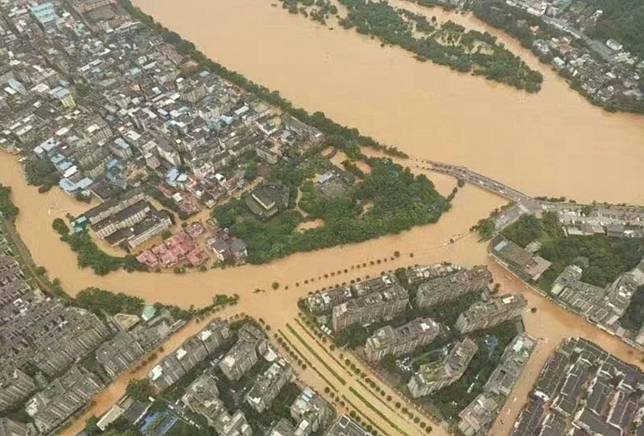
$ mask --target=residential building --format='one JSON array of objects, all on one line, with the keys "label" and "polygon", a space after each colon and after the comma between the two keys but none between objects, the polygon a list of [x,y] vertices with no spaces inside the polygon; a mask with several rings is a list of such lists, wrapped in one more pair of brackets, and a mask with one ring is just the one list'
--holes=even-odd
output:
[{"label": "residential building", "polygon": [[202,342],[209,354],[213,354],[225,343],[232,337],[228,322],[218,318],[214,320],[204,329],[198,334],[199,338]]},{"label": "residential building", "polygon": [[452,384],[462,377],[474,356],[478,350],[477,344],[469,338],[466,338],[461,341],[456,343],[445,357],[438,361],[422,365],[409,381],[408,386],[410,393],[413,398],[417,398],[428,395]]},{"label": "residential building", "polygon": [[292,418],[296,423],[296,430],[303,434],[314,433],[327,426],[330,422],[334,415],[333,408],[325,399],[307,386],[290,406],[290,414]]},{"label": "residential building", "polygon": [[144,193],[135,190],[128,193],[125,197],[120,199],[116,198],[106,201],[85,212],[83,215],[87,218],[91,225],[94,225],[116,214],[141,201],[145,200],[146,197]]},{"label": "residential building", "polygon": [[152,386],[158,391],[162,391],[173,384],[189,371],[203,361],[210,355],[214,353],[231,335],[228,323],[220,319],[216,319],[200,332],[196,335],[189,338],[173,353],[167,356],[156,366],[149,372],[148,378]]},{"label": "residential building", "polygon": [[270,430],[268,433],[268,436],[296,436],[295,430],[296,432],[294,425],[286,418],[281,418]]},{"label": "residential building", "polygon": [[90,353],[101,343],[109,337],[110,332],[105,324],[95,315],[83,309],[65,305],[55,300],[45,299],[31,305],[10,323],[6,323],[0,327],[0,362],[3,366],[11,363],[19,365],[29,362],[48,375],[55,375],[67,369],[74,362]]},{"label": "residential building", "polygon": [[458,426],[459,430],[466,436],[471,436],[488,433],[490,428],[509,396],[515,384],[520,377],[536,345],[536,340],[525,334],[518,334],[505,349],[500,362],[488,379],[481,393],[459,413],[460,420]]},{"label": "residential building", "polygon": [[443,276],[450,275],[463,269],[461,266],[448,263],[438,263],[440,264],[426,265],[418,265],[407,268],[405,272],[406,282],[410,285],[415,286],[427,281]]},{"label": "residential building", "polygon": [[528,251],[500,234],[492,240],[489,245],[489,251],[502,265],[528,281],[536,282],[540,279],[544,272],[550,268],[551,263],[545,259]]},{"label": "residential building", "polygon": [[19,369],[14,367],[10,367],[0,369],[0,411],[6,410],[18,404],[28,398],[37,388],[35,381],[28,375]]},{"label": "residential building", "polygon": [[406,290],[397,283],[387,287],[383,290],[367,294],[348,301],[334,307],[332,311],[332,326],[334,331],[338,332],[352,325],[359,324],[361,325],[384,320],[391,319],[405,310],[409,303],[409,296]]},{"label": "residential building", "polygon": [[527,305],[526,298],[518,294],[516,295],[507,295],[497,298],[493,298],[488,301],[475,303],[468,309],[460,315],[456,322],[455,326],[462,334],[481,329],[493,327],[503,322],[519,317],[525,309]]},{"label": "residential building", "polygon": [[96,393],[103,389],[103,385],[96,375],[80,367],[75,366],[49,384],[46,389],[38,393],[28,401],[25,410],[33,419],[35,425],[39,431],[46,434],[52,432],[76,412],[86,405]]},{"label": "residential building", "polygon": [[629,365],[613,356],[589,341],[578,338],[570,338],[561,344],[545,365],[534,388],[533,394],[514,426],[513,436],[530,436],[534,434],[555,435],[581,435],[604,436],[639,435],[641,427],[641,412],[644,402],[639,390],[644,382],[644,375],[639,368]]},{"label": "residential building", "polygon": [[422,308],[454,300],[463,295],[470,292],[479,292],[487,289],[492,280],[492,276],[486,266],[476,266],[471,269],[459,270],[427,280],[419,285],[416,295],[416,305]]},{"label": "residential building", "polygon": [[182,377],[187,373],[177,357],[177,353],[175,352],[167,356],[149,372],[148,377],[150,383],[153,388],[159,392],[161,392],[178,381]]},{"label": "residential building", "polygon": [[350,287],[340,287],[325,291],[316,293],[306,298],[306,305],[308,310],[314,314],[330,313],[333,307],[341,304],[353,298],[353,297]]},{"label": "residential building", "polygon": [[34,433],[30,427],[30,426],[21,422],[17,422],[5,417],[0,417],[0,436],[30,436]]},{"label": "residential building", "polygon": [[273,217],[288,205],[289,197],[289,193],[288,188],[277,184],[267,184],[254,189],[249,195],[245,197],[245,202],[251,212],[261,218],[267,219]]},{"label": "residential building", "polygon": [[385,356],[389,354],[397,357],[403,355],[411,353],[416,349],[432,342],[440,332],[440,324],[429,318],[418,318],[398,327],[386,326],[377,330],[372,336],[367,339],[365,346],[365,353],[368,360],[373,361],[381,360]]},{"label": "residential building", "polygon": [[145,351],[143,347],[140,345],[135,336],[128,332],[119,332],[112,339],[101,344],[96,351],[96,361],[104,367],[108,375],[115,377],[122,372],[128,369],[137,361],[142,357]]},{"label": "residential building", "polygon": [[499,396],[488,392],[482,392],[459,413],[460,420],[458,424],[458,429],[466,436],[472,436],[486,434],[488,428],[497,416],[498,412],[502,406],[503,402]]},{"label": "residential building", "polygon": [[219,398],[219,392],[217,386],[217,379],[206,372],[195,380],[187,389],[181,400],[185,406],[195,413],[202,415],[208,420],[209,425],[214,426],[217,419],[222,413],[226,413],[223,403]]},{"label": "residential building", "polygon": [[219,363],[219,367],[226,377],[232,381],[237,381],[251,368],[258,362],[257,347],[256,343],[252,341],[248,341],[239,339],[236,343],[220,361]]},{"label": "residential building", "polygon": [[256,412],[261,413],[270,407],[273,401],[279,394],[283,387],[294,379],[294,375],[291,367],[284,359],[280,358],[272,363],[268,370],[259,376],[257,380],[245,396],[246,401]]},{"label": "residential building", "polygon": [[532,353],[536,346],[537,340],[523,333],[516,336],[505,349],[501,357],[500,363],[495,369],[490,376],[484,387],[484,390],[498,395],[509,396],[515,384],[521,376],[523,370],[527,364]]},{"label": "residential building", "polygon": [[222,436],[253,436],[253,431],[251,427],[248,423],[245,416],[242,411],[238,410],[231,415],[227,411],[219,415],[213,427],[218,434]]},{"label": "residential building", "polygon": [[399,284],[396,276],[392,274],[384,274],[377,277],[360,281],[359,281],[352,286],[354,295],[357,297],[361,297],[367,294],[385,291],[386,290],[394,286]]}]

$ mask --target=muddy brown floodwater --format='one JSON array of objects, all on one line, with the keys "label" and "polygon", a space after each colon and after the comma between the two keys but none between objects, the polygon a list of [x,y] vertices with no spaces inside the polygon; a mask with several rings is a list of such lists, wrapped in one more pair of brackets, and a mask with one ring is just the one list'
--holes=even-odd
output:
[{"label": "muddy brown floodwater", "polygon": [[[512,40],[498,35],[512,49],[545,75],[543,90],[535,96],[428,63],[416,62],[410,54],[396,48],[382,47],[376,41],[342,29],[331,30],[272,6],[269,0],[134,0],[136,4],[165,25],[197,44],[205,53],[226,66],[280,93],[308,111],[320,110],[338,122],[357,128],[381,141],[395,145],[413,157],[466,165],[532,195],[566,196],[581,201],[644,203],[644,117],[622,114],[608,114],[586,102],[553,73]],[[413,263],[453,262],[469,266],[487,262],[485,249],[468,230],[477,220],[505,202],[470,185],[458,191],[451,210],[436,224],[358,244],[294,255],[271,264],[189,273],[185,275],[117,272],[101,278],[77,267],[76,257],[51,229],[52,219],[81,213],[87,206],[76,202],[55,189],[45,195],[26,185],[16,157],[0,152],[0,183],[13,187],[14,200],[21,211],[15,224],[30,250],[36,264],[44,266],[52,278],[58,277],[71,295],[92,285],[182,307],[207,304],[215,293],[240,294],[238,310],[259,318],[280,329],[297,314],[296,299],[311,291]],[[493,434],[506,434],[547,356],[565,336],[578,335],[593,340],[621,358],[641,366],[640,355],[616,339],[592,327],[528,289],[491,264],[496,279],[509,291],[524,293],[537,312],[525,315],[528,333],[543,339],[527,370]],[[485,30],[486,26],[471,17],[416,8],[420,12]],[[124,377],[102,397],[92,412],[101,413],[123,390],[129,377]],[[441,192],[448,194],[455,181],[442,176],[430,175]],[[322,381],[307,373],[306,382],[321,386]],[[270,291],[272,282],[280,283],[280,290]],[[402,256],[391,259],[396,250]],[[396,5],[412,6],[397,0]]]},{"label": "muddy brown floodwater", "polygon": [[[294,16],[264,0],[134,0],[135,4],[166,26],[192,41],[206,54],[222,64],[272,89],[310,111],[320,110],[336,121],[357,128],[381,141],[396,145],[412,156],[462,164],[533,195],[564,196],[581,201],[644,202],[644,116],[607,113],[591,105],[548,68],[513,40],[490,28],[506,45],[544,75],[543,90],[533,95],[477,77],[457,73],[429,62],[421,63],[400,48],[381,47],[379,42],[340,27],[330,30],[301,16]],[[417,11],[485,30],[487,26],[472,17],[415,7]],[[414,6],[400,0],[395,5]]]}]

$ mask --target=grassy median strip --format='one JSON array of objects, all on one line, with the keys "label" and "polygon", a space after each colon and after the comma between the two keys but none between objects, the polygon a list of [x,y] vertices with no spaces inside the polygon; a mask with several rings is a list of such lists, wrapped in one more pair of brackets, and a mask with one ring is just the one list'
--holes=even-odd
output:
[{"label": "grassy median strip", "polygon": [[356,412],[356,413],[360,415],[367,421],[375,428],[380,431],[383,435],[387,435],[387,432],[385,431],[377,424],[367,416],[350,400],[344,395],[342,395],[342,397]]},{"label": "grassy median strip", "polygon": [[308,344],[304,340],[293,328],[288,322],[286,325],[287,328],[310,353],[317,359],[318,359],[323,366],[343,385],[346,385],[346,380],[342,377],[322,359],[316,351]]},{"label": "grassy median strip", "polygon": [[309,336],[324,350],[326,354],[336,362],[339,366],[347,371],[347,373],[351,374],[351,373],[346,367],[345,369],[345,365],[341,362],[327,350],[325,346],[321,343],[320,342],[306,326],[302,324],[300,320],[296,318],[295,320],[304,331]]},{"label": "grassy median strip", "polygon": [[393,428],[403,435],[409,436],[410,435],[401,429],[386,416],[376,407],[367,400],[358,392],[351,386],[349,389],[352,394],[353,394],[361,401],[370,409],[386,422]]},{"label": "grassy median strip", "polygon": [[311,363],[293,343],[288,338],[280,329],[278,332],[281,336],[294,351],[305,361],[309,368],[311,368],[320,378],[324,380],[324,382],[328,384],[330,388],[336,392],[338,392],[337,388],[333,384],[314,366]]},{"label": "grassy median strip", "polygon": [[380,394],[375,392],[359,379],[357,379],[358,383],[367,391],[373,394],[374,397],[393,413],[397,414],[402,417],[402,415],[391,407],[386,401]]}]

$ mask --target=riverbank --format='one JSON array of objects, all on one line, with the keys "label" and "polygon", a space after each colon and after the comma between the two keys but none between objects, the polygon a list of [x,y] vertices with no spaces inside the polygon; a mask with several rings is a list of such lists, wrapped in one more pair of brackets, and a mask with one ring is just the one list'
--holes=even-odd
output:
[{"label": "riverbank", "polygon": [[[192,41],[208,56],[251,79],[280,93],[295,104],[310,111],[321,110],[330,118],[344,124],[357,127],[364,133],[416,157],[465,165],[532,195],[564,196],[586,202],[598,201],[644,203],[644,194],[637,186],[644,183],[644,118],[632,115],[607,113],[589,104],[552,71],[516,42],[502,33],[489,28],[471,16],[432,10],[429,14],[461,24],[475,23],[477,30],[488,30],[545,77],[542,91],[533,96],[502,86],[491,84],[480,78],[459,74],[429,63],[419,63],[409,53],[394,47],[381,47],[379,43],[355,32],[336,28],[332,31],[301,16],[294,16],[264,0],[217,1],[187,0],[180,6],[169,0],[138,0],[134,3],[166,26]],[[623,174],[635,179],[625,184]],[[252,35],[240,30],[254,28]],[[594,183],[589,183],[591,173]]]},{"label": "riverbank", "polygon": [[[485,260],[485,247],[477,243],[476,237],[464,237],[473,223],[463,211],[467,210],[479,216],[500,205],[503,201],[473,187],[462,188],[452,202],[452,207],[436,224],[415,228],[410,231],[361,243],[293,255],[281,260],[259,266],[248,265],[232,268],[211,270],[186,274],[132,272],[117,271],[106,276],[97,276],[90,269],[78,269],[76,256],[50,226],[55,218],[65,218],[67,212],[75,216],[81,213],[87,205],[78,202],[56,189],[44,194],[25,183],[21,167],[16,157],[5,153],[0,153],[0,183],[12,187],[12,199],[21,211],[16,220],[15,225],[30,251],[35,263],[46,268],[50,278],[60,278],[63,288],[73,296],[86,287],[95,287],[140,297],[148,301],[158,301],[165,304],[176,304],[185,308],[209,304],[216,293],[238,294],[245,300],[259,301],[258,307],[267,300],[275,300],[275,307],[309,291],[350,280],[349,271],[353,275],[373,275],[409,262],[436,262],[447,260],[473,265]],[[436,188],[444,195],[450,192],[457,182],[444,176],[432,176],[436,181]],[[280,283],[280,291],[269,291],[273,282]],[[396,250],[402,255],[390,260]],[[264,289],[267,293],[256,293],[256,289]],[[459,239],[456,243],[450,244],[450,239]]]}]

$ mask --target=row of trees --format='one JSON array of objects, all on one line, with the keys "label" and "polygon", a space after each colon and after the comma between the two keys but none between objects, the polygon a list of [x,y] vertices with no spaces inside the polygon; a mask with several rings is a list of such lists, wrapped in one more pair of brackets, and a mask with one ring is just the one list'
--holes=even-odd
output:
[{"label": "row of trees", "polygon": [[122,257],[109,255],[99,248],[86,230],[80,232],[66,233],[58,220],[53,225],[54,229],[61,234],[61,240],[68,244],[73,251],[77,253],[78,263],[79,267],[83,268],[90,267],[97,275],[105,275],[109,273],[123,269],[129,272],[138,271],[146,271],[146,267],[137,261],[135,256],[131,255],[127,255]]}]

